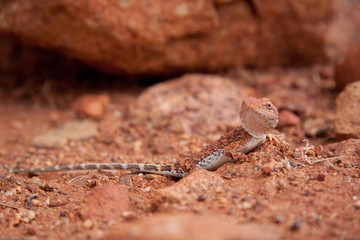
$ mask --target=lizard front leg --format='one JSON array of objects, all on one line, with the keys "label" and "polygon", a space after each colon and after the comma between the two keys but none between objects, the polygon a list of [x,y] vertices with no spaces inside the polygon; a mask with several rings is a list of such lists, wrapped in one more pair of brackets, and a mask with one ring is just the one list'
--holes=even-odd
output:
[{"label": "lizard front leg", "polygon": [[288,144],[285,139],[284,139],[279,135],[275,135],[271,133],[268,133],[266,136],[267,139],[269,139],[269,142],[274,145],[277,146],[282,145],[280,144],[288,145]]}]

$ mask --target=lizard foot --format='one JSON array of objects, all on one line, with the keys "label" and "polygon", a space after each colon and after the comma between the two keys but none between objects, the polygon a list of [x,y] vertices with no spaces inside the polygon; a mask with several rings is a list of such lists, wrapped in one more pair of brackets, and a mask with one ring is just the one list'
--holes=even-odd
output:
[{"label": "lizard foot", "polygon": [[285,139],[283,139],[280,135],[276,135],[269,133],[265,136],[269,139],[270,143],[276,146],[278,146],[282,144],[287,145],[288,145],[288,144]]}]

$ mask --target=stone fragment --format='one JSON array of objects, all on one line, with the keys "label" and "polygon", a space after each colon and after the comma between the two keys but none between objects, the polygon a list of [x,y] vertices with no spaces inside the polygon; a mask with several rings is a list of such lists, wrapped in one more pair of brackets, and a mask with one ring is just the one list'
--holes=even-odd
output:
[{"label": "stone fragment", "polygon": [[208,196],[212,194],[217,188],[221,188],[225,181],[216,173],[205,170],[199,170],[190,174],[186,177],[182,179],[178,182],[169,187],[157,191],[153,203],[153,210],[157,210],[163,208],[167,208],[168,204],[173,205],[170,207],[185,206],[191,206],[193,202],[197,202],[200,195]]},{"label": "stone fragment", "polygon": [[97,95],[92,94],[88,94],[80,97],[76,100],[75,101],[73,105],[73,108],[79,118],[83,119],[88,117],[93,118],[98,118],[102,117],[105,111],[107,106],[110,102],[110,98],[109,96],[105,94]]},{"label": "stone fragment", "polygon": [[325,66],[321,66],[320,70],[319,68],[319,73],[321,77],[321,78],[326,79],[334,79],[335,71],[334,66],[332,65],[323,65]]},{"label": "stone fragment", "polygon": [[56,129],[52,129],[40,135],[33,138],[32,143],[35,147],[46,148],[56,148],[64,146],[69,140],[81,140],[90,138],[95,136],[98,134],[97,125],[96,123],[88,120],[83,121],[71,121],[67,122],[62,126]]},{"label": "stone fragment", "polygon": [[106,220],[116,219],[122,217],[123,212],[130,211],[130,203],[129,194],[126,188],[121,186],[117,186],[110,184],[106,184],[108,185],[97,186],[86,195],[84,200],[82,213],[85,218],[98,218]]},{"label": "stone fragment", "polygon": [[44,204],[40,203],[42,202],[36,199],[32,199],[31,202],[32,206],[35,207],[40,207]]},{"label": "stone fragment", "polygon": [[38,232],[37,232],[35,228],[30,227],[30,228],[27,229],[27,234],[34,236],[36,236]]},{"label": "stone fragment", "polygon": [[335,73],[335,77],[336,85],[339,90],[341,90],[348,84],[360,80],[360,69],[359,65],[360,61],[360,41],[356,43],[351,47],[344,60],[336,65]]},{"label": "stone fragment", "polygon": [[335,112],[335,132],[338,137],[342,139],[347,138],[360,138],[360,81],[357,81],[346,86],[346,88],[338,95],[336,99]]},{"label": "stone fragment", "polygon": [[287,110],[281,110],[279,114],[279,122],[278,127],[281,128],[281,127],[294,126],[299,125],[301,122],[301,118],[292,112]]},{"label": "stone fragment", "polygon": [[94,137],[98,134],[97,125],[95,122],[86,120],[84,121],[70,121],[66,122],[60,130],[61,130],[61,134],[70,140],[82,140]]},{"label": "stone fragment", "polygon": [[354,208],[356,209],[360,209],[360,201],[356,201],[354,204]]},{"label": "stone fragment", "polygon": [[231,125],[235,126],[240,125],[239,111],[242,99],[246,96],[245,89],[241,88],[229,79],[217,76],[196,74],[189,74],[182,77],[152,86],[139,96],[132,110],[132,115],[136,118],[143,122],[150,120],[153,127],[160,128],[180,133],[189,133],[194,134],[209,133],[219,129],[219,127],[224,126]]},{"label": "stone fragment", "polygon": [[36,215],[35,215],[34,211],[23,208],[19,209],[17,213],[15,215],[17,219],[23,222],[28,223],[32,221],[34,218],[35,220]]},{"label": "stone fragment", "polygon": [[94,225],[93,221],[90,219],[86,219],[83,223],[83,227],[86,229],[91,229]]},{"label": "stone fragment", "polygon": [[293,232],[298,231],[299,231],[302,225],[302,223],[301,219],[297,219],[290,227],[289,230]]},{"label": "stone fragment", "polygon": [[59,148],[63,146],[68,142],[67,138],[61,135],[58,130],[54,130],[54,129],[46,132],[33,138],[32,141],[32,145],[36,147],[43,148]]},{"label": "stone fragment", "polygon": [[328,152],[333,153],[333,157],[341,157],[338,159],[342,161],[344,165],[352,165],[356,164],[359,165],[360,163],[360,139],[348,139],[337,143],[333,143],[326,146],[325,147],[325,151]]},{"label": "stone fragment", "polygon": [[237,225],[225,220],[220,216],[201,216],[193,214],[184,214],[175,213],[171,214],[165,214],[155,215],[133,223],[118,224],[113,232],[105,236],[101,239],[113,240],[111,239],[152,240],[181,240],[196,239],[219,240],[234,239],[263,240],[280,239],[282,231],[279,227],[262,224],[247,224]]}]

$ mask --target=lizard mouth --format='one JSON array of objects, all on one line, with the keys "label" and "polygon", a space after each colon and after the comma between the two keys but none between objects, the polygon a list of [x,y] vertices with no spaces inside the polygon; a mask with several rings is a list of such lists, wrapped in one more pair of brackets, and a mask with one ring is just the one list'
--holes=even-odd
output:
[{"label": "lizard mouth", "polygon": [[276,128],[279,122],[278,117],[273,116],[275,117],[266,116],[265,114],[261,114],[264,119],[267,119],[263,122],[262,123],[263,127],[265,127],[265,128],[270,126],[270,128]]},{"label": "lizard mouth", "polygon": [[279,122],[279,120],[278,119],[274,119],[273,124],[272,128],[273,126],[273,128],[277,127],[277,126]]}]

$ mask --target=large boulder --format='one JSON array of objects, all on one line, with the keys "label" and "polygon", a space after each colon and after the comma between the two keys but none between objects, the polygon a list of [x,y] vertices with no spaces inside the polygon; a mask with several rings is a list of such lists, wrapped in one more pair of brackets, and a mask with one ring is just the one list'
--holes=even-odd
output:
[{"label": "large boulder", "polygon": [[353,138],[360,138],[360,110],[359,106],[360,100],[360,80],[347,85],[345,89],[338,95],[336,99],[335,114],[335,130],[336,134],[340,139]]},{"label": "large boulder", "polygon": [[20,37],[38,46],[54,50],[72,57],[79,59],[100,69],[122,74],[172,74],[191,71],[213,71],[234,66],[259,66],[311,64],[326,61],[342,54],[359,32],[355,27],[360,21],[356,14],[360,10],[360,6],[355,1],[327,0],[322,1],[310,0],[301,1],[293,0],[282,0],[275,2],[268,0],[241,1],[199,0],[139,0],[99,1],[95,0],[75,1],[70,0],[54,1],[3,0],[0,6],[0,30]]},{"label": "large boulder", "polygon": [[148,122],[152,127],[176,133],[195,134],[209,134],[217,131],[225,126],[236,126],[240,125],[239,111],[243,100],[247,95],[247,89],[227,78],[214,75],[196,74],[188,74],[181,77],[160,83],[150,87],[140,95],[130,110],[133,117],[141,122]]},{"label": "large boulder", "polygon": [[360,41],[357,42],[357,43],[352,46],[345,58],[338,62],[336,66],[335,76],[336,84],[338,89],[342,89],[348,84],[352,82],[359,81],[360,79],[360,66],[359,68],[360,60]]}]

